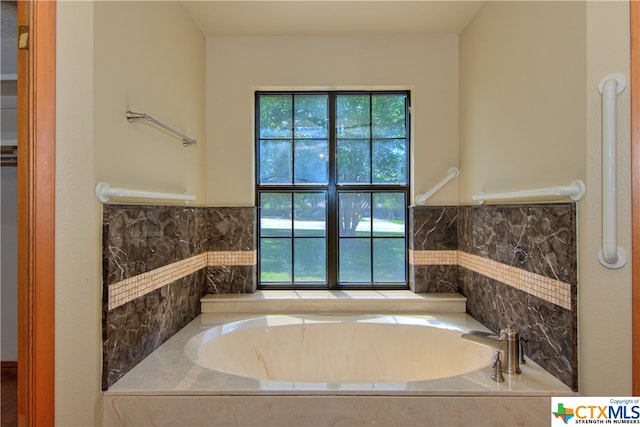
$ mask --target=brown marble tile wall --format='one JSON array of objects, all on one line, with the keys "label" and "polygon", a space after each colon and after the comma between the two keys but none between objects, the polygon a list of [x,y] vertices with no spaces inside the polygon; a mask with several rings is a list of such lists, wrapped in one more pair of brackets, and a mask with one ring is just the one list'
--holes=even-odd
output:
[{"label": "brown marble tile wall", "polygon": [[409,224],[410,232],[409,241],[410,249],[417,250],[454,250],[458,248],[458,214],[459,208],[456,206],[411,206],[409,209]]},{"label": "brown marble tile wall", "polygon": [[[448,262],[410,263],[410,284],[414,292],[460,292],[468,298],[467,305],[470,314],[495,332],[511,324],[528,340],[527,355],[573,388],[577,390],[576,223],[574,204],[447,207],[411,207],[409,218],[409,250],[429,254],[439,253],[455,254]],[[168,285],[109,310],[107,289],[109,285],[206,252],[220,254],[238,252],[245,254],[255,251],[256,208],[197,208],[105,205],[103,225],[103,280],[104,284],[103,313],[103,388],[107,388],[178,330],[199,314],[199,298],[206,293],[255,292],[256,282],[256,263],[213,263]],[[463,267],[453,260],[456,253],[467,253],[567,283],[571,286],[571,309],[566,309]]]},{"label": "brown marble tile wall", "polygon": [[575,204],[571,203],[557,204],[476,206],[461,207],[459,214],[459,242],[458,249],[467,253],[491,259],[498,262],[562,281],[575,286],[577,274],[576,239],[576,219]]},{"label": "brown marble tile wall", "polygon": [[[409,210],[409,249],[413,251],[434,250],[456,250],[458,246],[458,206],[411,206]],[[444,293],[459,292],[458,279],[458,264],[446,264],[426,265],[409,263],[409,284],[412,291],[418,293]]]},{"label": "brown marble tile wall", "polygon": [[105,286],[201,253],[207,250],[208,239],[205,212],[202,208],[159,206],[104,205],[103,216],[103,282]]},{"label": "brown marble tile wall", "polygon": [[257,285],[257,278],[256,265],[251,266],[207,266],[207,273],[206,294],[243,293],[252,293],[256,291]]},{"label": "brown marble tile wall", "polygon": [[[573,389],[577,391],[577,260],[575,203],[553,204],[439,207],[411,207],[409,218],[409,248],[417,262],[410,264],[410,287],[416,292],[459,292],[467,297],[467,312],[496,333],[510,324],[528,341],[525,353],[532,359]],[[460,254],[469,254],[558,281],[569,285],[570,303],[565,308],[524,291],[466,268],[461,258],[454,266],[453,262],[439,263],[434,251],[455,251]]]},{"label": "brown marble tile wall", "polygon": [[193,274],[104,313],[103,326],[103,358],[102,386],[105,391],[120,378],[172,336],[200,314],[200,300],[204,294],[205,270],[203,269]]},{"label": "brown marble tile wall", "polygon": [[576,212],[574,203],[558,204],[479,206],[460,207],[459,216],[459,251],[476,255],[570,284],[571,309],[564,308],[517,289],[464,268],[460,268],[459,282],[461,293],[467,297],[467,311],[484,325],[496,332],[510,325],[528,340],[525,353],[533,360],[573,389],[577,391],[577,309],[576,304],[577,282]]},{"label": "brown marble tile wall", "polygon": [[[248,251],[257,249],[255,240],[257,223],[255,207],[247,208],[208,208],[206,212],[209,239],[208,250],[213,251]],[[207,278],[206,291],[213,294],[228,293],[250,293],[255,292],[257,285],[257,270],[255,265],[227,266],[207,266]]]},{"label": "brown marble tile wall", "polygon": [[[200,314],[200,298],[214,288],[216,293],[251,292],[255,290],[255,265],[234,265],[243,263],[243,258],[253,259],[255,251],[255,208],[200,208],[159,206],[104,205],[103,216],[103,386],[105,390],[172,335]],[[109,309],[109,286],[145,273],[155,274],[158,269],[193,257],[207,259],[207,253],[228,255],[235,252],[252,256],[240,256],[242,262],[225,264],[216,261],[214,267],[204,263],[185,276],[166,285]]]}]

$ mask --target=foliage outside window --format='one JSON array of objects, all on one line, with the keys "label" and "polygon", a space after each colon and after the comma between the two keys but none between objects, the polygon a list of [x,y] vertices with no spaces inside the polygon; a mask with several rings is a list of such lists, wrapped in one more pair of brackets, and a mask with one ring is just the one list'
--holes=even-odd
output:
[{"label": "foliage outside window", "polygon": [[409,167],[409,92],[257,92],[256,97],[256,112],[257,204],[259,208],[259,281],[261,288],[402,288],[407,286],[406,239],[406,220]]}]

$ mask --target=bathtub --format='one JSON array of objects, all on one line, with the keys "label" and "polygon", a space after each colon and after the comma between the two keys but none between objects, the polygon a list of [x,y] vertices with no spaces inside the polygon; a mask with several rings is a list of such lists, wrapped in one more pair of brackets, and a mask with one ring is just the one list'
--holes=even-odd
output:
[{"label": "bathtub", "polygon": [[493,352],[489,347],[460,339],[464,331],[452,324],[428,318],[384,315],[346,316],[308,315],[268,315],[234,322],[212,328],[197,335],[187,343],[185,350],[190,360],[206,368],[223,373],[264,380],[310,383],[392,383],[422,381],[459,375],[480,369],[491,363]]},{"label": "bathtub", "polygon": [[126,374],[103,394],[102,424],[106,426],[356,426],[365,425],[388,426],[521,426],[550,425],[552,396],[575,395],[568,387],[529,360],[521,366],[522,375],[505,375],[505,382],[498,383],[491,380],[493,351],[488,347],[461,339],[460,335],[471,330],[487,330],[464,312],[405,313],[396,302],[393,313],[276,313],[237,312],[203,313]]}]

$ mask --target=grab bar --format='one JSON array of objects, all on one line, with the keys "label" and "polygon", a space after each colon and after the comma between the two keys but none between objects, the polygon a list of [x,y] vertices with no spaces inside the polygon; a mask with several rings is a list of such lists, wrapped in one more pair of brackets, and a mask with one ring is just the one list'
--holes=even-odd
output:
[{"label": "grab bar", "polygon": [[128,111],[126,113],[126,117],[129,122],[139,119],[143,119],[148,121],[177,136],[182,139],[183,145],[185,147],[193,144],[197,144],[197,140],[193,139],[178,131],[157,120],[150,116],[145,113],[139,113]]},{"label": "grab bar", "polygon": [[448,173],[446,177],[436,184],[429,190],[423,194],[419,194],[415,196],[415,203],[422,205],[431,197],[437,192],[441,189],[450,181],[459,175],[459,171],[457,167],[452,167],[448,169]]},{"label": "grab bar", "polygon": [[602,248],[598,254],[599,261],[605,267],[614,269],[622,267],[626,262],[626,254],[617,244],[616,209],[617,205],[616,194],[616,105],[617,96],[626,88],[626,80],[623,75],[615,73],[603,77],[599,84],[598,89],[602,96]]},{"label": "grab bar", "polygon": [[584,183],[580,180],[573,180],[569,186],[560,186],[537,189],[511,192],[497,193],[490,193],[486,194],[482,192],[474,195],[472,195],[472,200],[477,201],[481,204],[483,204],[488,200],[492,200],[515,199],[537,197],[553,197],[560,196],[569,197],[574,201],[580,201],[584,196],[586,188]]},{"label": "grab bar", "polygon": [[196,199],[195,195],[173,193],[157,192],[153,192],[120,188],[113,188],[104,182],[99,182],[96,187],[96,195],[99,201],[103,203],[109,202],[110,198],[131,198],[175,200],[184,201],[185,204]]}]

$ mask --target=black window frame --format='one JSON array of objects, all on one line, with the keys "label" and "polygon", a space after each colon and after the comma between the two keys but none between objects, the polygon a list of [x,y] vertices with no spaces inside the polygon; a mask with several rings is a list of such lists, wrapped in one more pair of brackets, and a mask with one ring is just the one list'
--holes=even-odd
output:
[{"label": "black window frame", "polygon": [[[365,91],[351,90],[312,91],[296,90],[284,91],[256,91],[254,95],[255,117],[254,126],[255,160],[255,201],[258,211],[257,237],[258,247],[257,283],[259,289],[316,290],[380,290],[409,289],[408,243],[408,217],[411,183],[411,90],[370,90]],[[367,95],[371,96],[381,94],[397,94],[406,96],[405,115],[405,154],[406,184],[367,183],[363,184],[337,184],[337,165],[336,154],[338,138],[336,134],[336,100],[339,95]],[[289,185],[275,184],[261,184],[260,179],[261,152],[260,147],[260,118],[259,97],[265,95],[310,95],[328,95],[328,146],[329,157],[328,168],[329,180],[328,184],[297,184],[293,182]],[[311,282],[295,283],[293,276],[291,282],[260,282],[260,259],[261,236],[260,218],[261,194],[266,193],[315,193],[320,192],[326,194],[328,205],[326,211],[326,282],[310,283]],[[403,193],[405,202],[404,213],[404,247],[405,253],[404,274],[405,282],[375,282],[373,275],[373,249],[370,253],[372,269],[371,282],[366,283],[354,282],[339,282],[339,264],[338,196],[342,193],[370,193],[372,198],[374,194],[385,193]],[[294,231],[292,219],[291,241],[293,250]],[[374,238],[379,238],[372,234],[368,237],[373,248]],[[370,153],[372,153],[373,135],[369,137]],[[295,161],[292,159],[292,172],[295,177]],[[372,154],[369,162],[373,162]],[[372,168],[369,176],[373,176]],[[371,214],[373,219],[373,204]],[[292,260],[296,255],[292,254]]]}]

